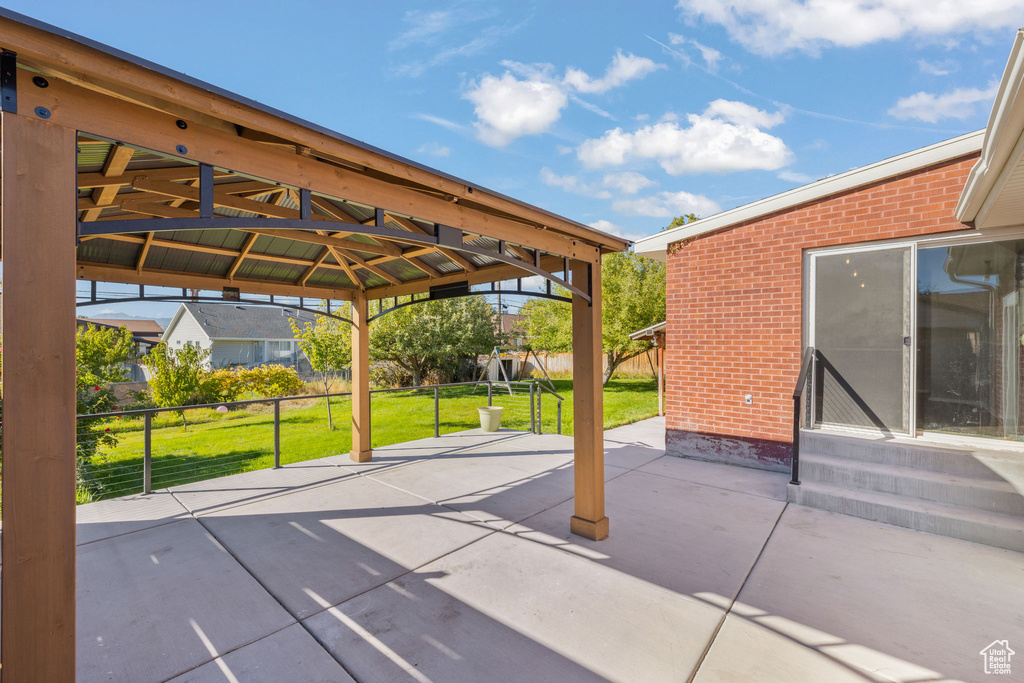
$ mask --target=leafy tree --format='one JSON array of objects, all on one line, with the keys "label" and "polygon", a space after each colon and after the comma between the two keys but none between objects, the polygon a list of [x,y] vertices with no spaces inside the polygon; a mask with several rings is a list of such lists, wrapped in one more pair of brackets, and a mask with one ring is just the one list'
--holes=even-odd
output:
[{"label": "leafy tree", "polygon": [[463,359],[489,352],[503,340],[498,328],[496,314],[488,302],[476,296],[423,302],[397,309],[377,319],[370,327],[370,360],[391,362],[411,374],[413,385],[420,385],[425,374],[434,371],[450,375],[454,373]]},{"label": "leafy tree", "polygon": [[697,221],[698,217],[693,213],[691,213],[675,217],[667,226],[660,229],[663,231],[671,229]]},{"label": "leafy tree", "polygon": [[129,379],[129,372],[124,364],[137,360],[137,348],[131,333],[124,327],[115,328],[98,326],[90,324],[83,328],[78,328],[76,336],[76,359],[79,375],[86,383],[101,384],[124,382]]},{"label": "leafy tree", "polygon": [[[324,387],[324,394],[330,393],[332,379],[337,372],[351,364],[351,326],[340,320],[326,316],[317,316],[315,323],[306,321],[301,329],[293,318],[289,320],[294,336],[298,341],[298,345],[308,360],[313,371],[317,373]],[[333,430],[330,399],[327,399],[328,429]]]},{"label": "leafy tree", "polygon": [[[631,340],[628,334],[665,320],[666,272],[664,264],[631,252],[621,252],[605,256],[602,263],[602,346],[607,360],[602,382],[607,383],[619,365],[651,348],[651,342]],[[537,349],[552,352],[572,351],[572,321],[571,306],[567,303],[544,299],[533,299],[523,306],[521,312],[525,317],[522,325],[532,346]],[[568,295],[567,290],[561,290],[559,294]]]},{"label": "leafy tree", "polygon": [[[219,393],[219,384],[214,374],[205,364],[211,352],[194,344],[187,344],[177,351],[171,350],[165,342],[160,342],[144,359],[145,365],[154,373],[149,385],[155,402],[162,407],[197,405],[217,400]],[[180,411],[183,424],[187,424],[184,411]]]}]

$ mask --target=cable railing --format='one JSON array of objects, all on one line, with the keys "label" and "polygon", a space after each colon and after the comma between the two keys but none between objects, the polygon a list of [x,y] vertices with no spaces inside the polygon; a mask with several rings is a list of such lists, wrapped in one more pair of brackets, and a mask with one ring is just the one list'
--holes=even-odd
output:
[{"label": "cable railing", "polygon": [[[137,409],[78,416],[81,427],[79,437],[94,439],[110,434],[118,443],[100,443],[94,456],[79,461],[79,502],[139,493],[244,472],[341,454],[350,451],[351,391],[294,396],[252,399],[187,406]],[[502,406],[502,428],[539,434],[550,431],[562,434],[562,396],[537,381],[481,381],[371,390],[371,444],[373,448],[431,436],[435,437],[479,426],[478,407]],[[335,429],[319,431],[320,426],[326,427],[328,402]],[[98,432],[94,421],[102,421]]]}]

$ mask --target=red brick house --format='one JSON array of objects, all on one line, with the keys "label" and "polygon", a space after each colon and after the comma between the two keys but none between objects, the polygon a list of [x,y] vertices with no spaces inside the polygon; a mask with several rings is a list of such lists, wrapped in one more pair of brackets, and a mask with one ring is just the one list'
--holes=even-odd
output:
[{"label": "red brick house", "polygon": [[[675,455],[781,471],[793,468],[795,421],[800,434],[799,471],[793,470],[791,501],[1024,551],[1024,351],[1024,143],[1024,94],[1020,98],[1024,61],[1018,35],[988,128],[835,176],[640,240],[636,252],[667,262],[666,448]],[[794,415],[794,390],[800,389],[799,416]]]}]

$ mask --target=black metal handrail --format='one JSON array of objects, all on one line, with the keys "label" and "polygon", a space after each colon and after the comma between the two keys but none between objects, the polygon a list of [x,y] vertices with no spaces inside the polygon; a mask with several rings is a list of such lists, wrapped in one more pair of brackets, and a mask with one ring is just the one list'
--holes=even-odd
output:
[{"label": "black metal handrail", "polygon": [[800,485],[799,472],[799,462],[800,440],[801,418],[804,394],[807,382],[807,378],[814,360],[815,351],[813,346],[808,346],[802,355],[800,370],[793,394],[794,410],[792,456],[792,471],[791,484]]}]

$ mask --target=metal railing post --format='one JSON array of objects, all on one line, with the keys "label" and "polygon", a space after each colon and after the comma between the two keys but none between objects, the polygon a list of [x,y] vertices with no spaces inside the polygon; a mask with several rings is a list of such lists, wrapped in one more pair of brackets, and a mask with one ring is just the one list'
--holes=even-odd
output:
[{"label": "metal railing post", "polygon": [[560,399],[557,404],[557,432],[560,436],[562,433],[562,402]]},{"label": "metal railing post", "polygon": [[488,405],[489,407],[493,405],[493,386],[491,380],[487,380],[488,400]]},{"label": "metal railing post", "polygon": [[152,413],[146,413],[144,416],[144,451],[143,474],[143,494],[149,494],[152,492],[152,452],[151,441]]},{"label": "metal railing post", "polygon": [[542,403],[543,391],[540,386],[537,386],[537,429],[536,434],[543,434],[542,409]]},{"label": "metal railing post", "polygon": [[281,468],[280,455],[280,400],[274,400],[274,468]]},{"label": "metal railing post", "polygon": [[531,384],[529,388],[530,390],[530,402],[531,424],[531,433],[537,433],[536,422],[535,397],[535,392],[536,386]]},{"label": "metal railing post", "polygon": [[438,439],[439,435],[439,388],[435,386],[434,389],[434,437]]}]

